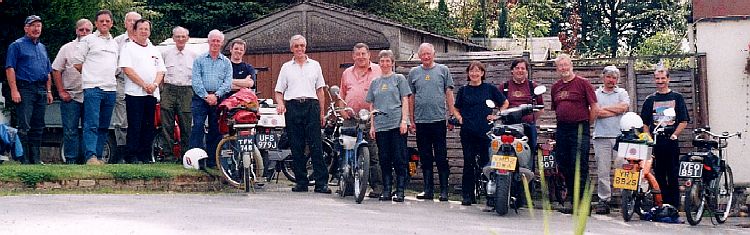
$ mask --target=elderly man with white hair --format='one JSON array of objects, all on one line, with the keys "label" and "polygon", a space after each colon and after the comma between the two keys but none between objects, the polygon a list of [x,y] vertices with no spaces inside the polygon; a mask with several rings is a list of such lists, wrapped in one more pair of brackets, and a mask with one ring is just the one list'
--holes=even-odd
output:
[{"label": "elderly man with white hair", "polygon": [[[115,105],[113,116],[113,123],[115,127],[115,133],[117,148],[115,152],[113,161],[114,163],[121,162],[126,155],[125,148],[127,137],[128,120],[127,117],[127,109],[125,99],[125,83],[128,78],[118,67],[117,78],[117,87]],[[134,28],[134,23],[142,18],[141,14],[134,11],[132,11],[125,14],[124,25],[126,32],[114,38],[118,45],[120,54],[124,45],[135,40],[136,38],[136,31]]]},{"label": "elderly man with white hair", "polygon": [[628,111],[630,99],[626,90],[617,86],[620,76],[620,72],[618,68],[614,66],[608,66],[603,69],[601,76],[603,83],[595,92],[600,108],[596,115],[596,120],[594,126],[593,139],[594,151],[597,164],[597,193],[599,200],[596,209],[596,214],[609,214],[610,211],[609,206],[612,191],[610,178],[611,170],[611,164],[617,153],[613,148],[616,138],[620,133],[620,120],[624,113]]},{"label": "elderly man with white hair", "polygon": [[[592,85],[588,80],[574,73],[571,58],[564,54],[558,57],[555,62],[556,68],[559,78],[553,85],[551,90],[552,108],[555,112],[557,121],[556,144],[557,160],[566,182],[568,201],[574,202],[573,195],[578,195],[582,198],[583,193],[574,193],[575,186],[574,182],[579,183],[579,190],[583,189],[589,180],[588,158],[590,150],[590,124],[595,121],[598,110],[597,99]],[[571,204],[566,203],[559,211],[569,214],[573,212]],[[580,172],[579,179],[574,179],[577,164]]]},{"label": "elderly man with white hair", "polygon": [[[172,38],[175,42],[175,46],[170,46],[166,51],[162,52],[167,71],[161,91],[160,109],[161,113],[162,127],[167,133],[166,137],[169,143],[174,143],[174,141],[178,141],[183,152],[189,149],[189,137],[192,120],[191,105],[191,100],[193,96],[191,79],[192,75],[192,65],[198,54],[190,50],[186,49],[186,45],[189,40],[189,31],[185,28],[178,26],[172,30]],[[177,121],[179,126],[180,134],[180,140],[173,140],[175,128],[175,116],[178,117]],[[169,150],[167,154],[171,154]]]},{"label": "elderly man with white hair", "polygon": [[[193,64],[192,75],[191,79],[192,83],[193,95],[191,108],[193,123],[190,139],[191,148],[202,148],[211,156],[207,159],[206,166],[210,168],[216,167],[215,157],[215,151],[221,138],[218,127],[218,105],[222,99],[230,90],[232,82],[232,68],[230,59],[220,53],[225,39],[224,34],[218,30],[211,30],[208,35],[209,52],[198,55]],[[208,133],[204,140],[204,126],[207,118],[208,120]]]}]

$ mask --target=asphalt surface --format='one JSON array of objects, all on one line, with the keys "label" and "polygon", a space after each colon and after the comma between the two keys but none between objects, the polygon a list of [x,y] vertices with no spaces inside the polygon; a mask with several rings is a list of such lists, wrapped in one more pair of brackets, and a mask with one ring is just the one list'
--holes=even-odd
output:
[{"label": "asphalt surface", "polygon": [[[534,217],[525,209],[516,214],[512,212],[505,216],[499,216],[493,212],[484,212],[484,205],[462,206],[457,201],[445,202],[416,200],[412,194],[404,203],[382,202],[368,198],[361,204],[357,205],[352,197],[340,198],[334,194],[294,193],[287,188],[275,187],[271,185],[255,193],[187,194],[144,194],[124,195],[120,194],[100,195],[81,194],[65,195],[32,194],[0,197],[0,234],[249,234],[544,234],[543,216],[540,210],[534,210]],[[591,216],[586,227],[586,234],[750,234],[750,229],[739,228],[737,224],[750,222],[750,218],[732,218],[725,224],[714,226],[707,217],[697,226],[639,221],[623,222],[618,214]],[[572,216],[550,211],[548,227],[550,234],[573,234]]]}]

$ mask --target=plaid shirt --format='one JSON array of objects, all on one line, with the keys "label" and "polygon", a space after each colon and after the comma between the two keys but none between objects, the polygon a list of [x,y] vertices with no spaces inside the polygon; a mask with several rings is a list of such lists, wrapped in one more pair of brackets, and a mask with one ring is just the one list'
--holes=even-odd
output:
[{"label": "plaid shirt", "polygon": [[224,55],[220,54],[216,60],[212,59],[208,52],[198,56],[193,63],[192,78],[192,86],[195,94],[203,99],[208,96],[209,92],[212,92],[219,97],[221,97],[229,92],[232,84],[232,74],[233,72],[230,60]]}]

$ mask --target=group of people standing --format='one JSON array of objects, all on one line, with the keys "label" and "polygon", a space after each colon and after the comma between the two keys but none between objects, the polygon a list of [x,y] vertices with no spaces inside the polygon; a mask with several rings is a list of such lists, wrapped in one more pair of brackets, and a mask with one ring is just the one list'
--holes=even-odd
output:
[{"label": "group of people standing", "polygon": [[[156,105],[160,103],[161,119],[171,143],[176,123],[183,132],[179,141],[185,151],[188,146],[213,150],[221,137],[217,129],[216,104],[233,90],[244,88],[254,88],[256,69],[241,60],[246,46],[243,40],[232,41],[232,57],[228,58],[220,53],[224,42],[224,34],[217,30],[209,32],[209,52],[199,55],[185,47],[189,39],[189,31],[182,27],[175,27],[172,32],[175,45],[162,52],[149,41],[152,24],[136,12],[128,12],[125,16],[125,34],[115,37],[110,33],[114,23],[111,11],[101,10],[94,16],[94,23],[87,19],[79,19],[75,25],[76,39],[62,46],[54,61],[50,63],[45,46],[39,42],[42,26],[42,19],[35,15],[27,17],[24,23],[25,35],[10,45],[7,57],[6,72],[13,102],[17,104],[18,127],[25,155],[17,160],[32,164],[41,163],[39,155],[46,105],[52,102],[52,81],[61,99],[60,108],[63,127],[64,157],[67,163],[103,164],[102,157],[110,127],[114,126],[117,148],[110,163],[151,163],[151,147],[154,136]],[[206,119],[210,119],[208,136],[204,137],[204,124]],[[209,158],[207,165],[215,166],[213,158]]]},{"label": "group of people standing", "polygon": [[[62,101],[60,106],[63,120],[65,157],[70,163],[102,164],[101,157],[113,114],[116,133],[119,145],[126,145],[125,163],[150,163],[150,148],[155,129],[154,118],[157,102],[161,103],[161,116],[168,138],[172,138],[176,121],[183,132],[179,143],[184,147],[207,149],[212,157],[220,138],[217,105],[234,90],[256,87],[256,70],[242,60],[246,45],[239,38],[230,43],[230,58],[220,53],[224,45],[224,34],[215,29],[208,33],[208,53],[198,54],[185,48],[190,34],[184,27],[174,27],[172,34],[175,45],[161,53],[149,40],[152,24],[135,12],[127,12],[124,23],[127,32],[117,37],[111,36],[112,12],[103,9],[95,15],[94,24],[85,18],[75,23],[76,39],[62,47],[52,64],[43,44],[39,42],[42,26],[41,18],[34,15],[27,17],[24,23],[25,35],[10,45],[5,68],[12,100],[17,106],[18,127],[25,154],[24,163],[38,163],[45,109],[53,99],[51,91],[53,80]],[[365,43],[357,43],[353,49],[354,65],[343,72],[341,79],[341,96],[353,110],[379,110],[388,114],[373,117],[368,135],[371,146],[371,197],[403,202],[407,173],[406,135],[415,133],[424,180],[423,191],[415,197],[431,201],[435,196],[433,167],[437,165],[440,201],[447,201],[449,172],[446,144],[446,118],[453,114],[462,125],[460,134],[463,151],[462,206],[476,203],[473,193],[475,157],[479,156],[479,166],[487,165],[490,141],[486,135],[493,112],[485,103],[489,99],[502,109],[531,103],[544,104],[541,96],[532,99],[535,83],[529,77],[529,62],[522,59],[511,62],[512,78],[498,87],[485,83],[486,68],[482,62],[472,61],[466,69],[468,82],[454,94],[454,82],[449,68],[434,61],[435,47],[426,42],[419,46],[418,53],[421,63],[404,76],[394,72],[395,55],[389,50],[380,51],[377,65],[371,61],[370,50]],[[556,158],[565,177],[569,193],[573,190],[576,163],[581,170],[580,186],[588,181],[589,144],[593,141],[599,177],[597,191],[600,202],[596,212],[607,213],[611,192],[609,175],[616,153],[612,148],[619,131],[619,118],[630,109],[630,98],[625,90],[616,86],[621,73],[615,66],[605,67],[602,73],[603,85],[595,90],[588,80],[575,74],[570,57],[561,54],[555,62],[559,78],[551,87],[551,107],[557,117]],[[295,35],[289,40],[293,58],[282,65],[274,90],[278,113],[285,115],[297,179],[293,192],[309,191],[306,164],[311,157],[316,185],[313,192],[332,193],[327,184],[329,173],[323,162],[320,128],[324,125],[325,105],[324,92],[325,82],[320,64],[306,55],[307,41],[303,35]],[[677,176],[678,137],[689,119],[684,99],[680,94],[669,89],[669,71],[661,67],[654,74],[658,91],[647,98],[641,111],[647,133],[664,109],[671,107],[677,110],[674,132],[656,137],[654,169],[667,203],[678,207],[679,195]],[[530,127],[528,131],[532,152],[536,151],[536,122],[542,110],[522,118]],[[215,159],[209,156],[206,166],[216,167]],[[79,122],[84,133],[79,137]],[[345,119],[354,114],[341,113]],[[560,211],[568,212],[572,209],[567,206]],[[590,131],[592,123],[594,127],[593,139]]]}]

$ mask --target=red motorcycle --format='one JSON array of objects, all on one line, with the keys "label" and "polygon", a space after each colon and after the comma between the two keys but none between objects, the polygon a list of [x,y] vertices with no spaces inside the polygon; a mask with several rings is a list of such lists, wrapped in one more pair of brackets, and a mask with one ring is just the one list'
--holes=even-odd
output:
[{"label": "red motorcycle", "polygon": [[152,151],[151,152],[152,162],[182,162],[182,148],[179,143],[181,136],[181,131],[178,124],[178,115],[175,115],[174,132],[172,136],[172,143],[170,143],[167,130],[161,127],[162,125],[160,108],[160,104],[156,103],[155,122],[155,128],[156,126],[155,136],[151,147]]}]

